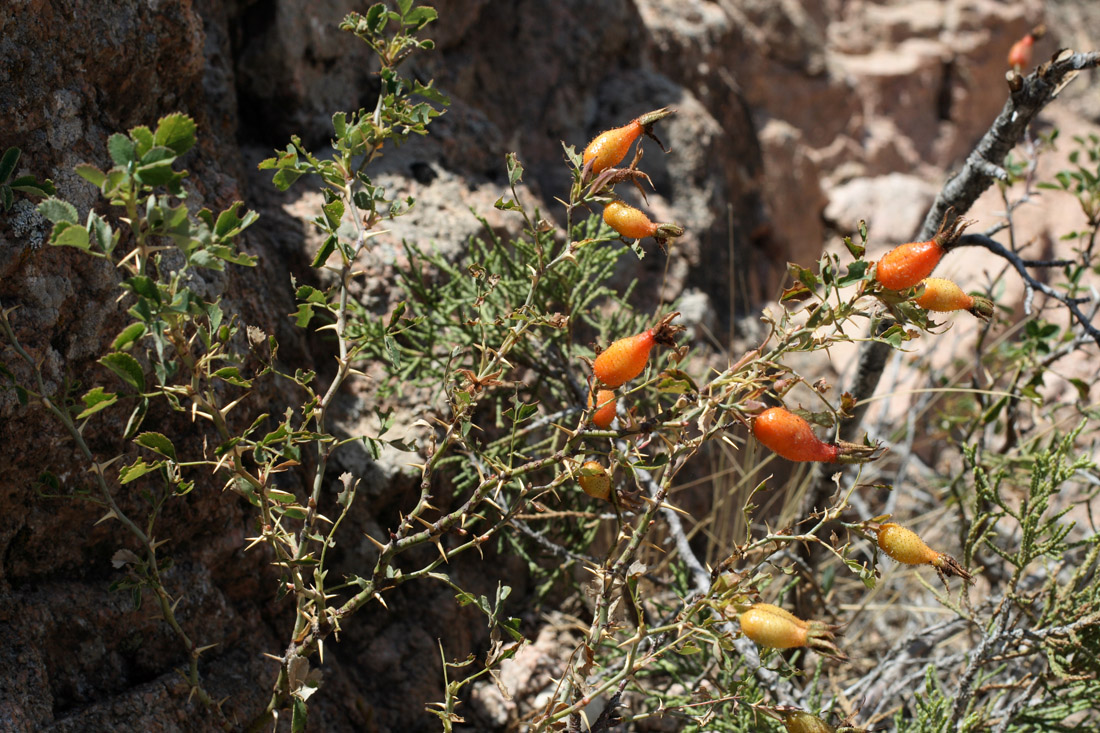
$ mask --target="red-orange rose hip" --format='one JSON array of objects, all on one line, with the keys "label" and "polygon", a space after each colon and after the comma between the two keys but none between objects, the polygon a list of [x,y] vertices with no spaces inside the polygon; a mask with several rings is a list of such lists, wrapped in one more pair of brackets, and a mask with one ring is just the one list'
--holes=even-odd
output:
[{"label": "red-orange rose hip", "polygon": [[781,407],[775,407],[764,411],[753,420],[753,434],[759,442],[782,457],[795,462],[859,462],[869,460],[874,457],[877,448],[847,442],[829,443],[820,440],[806,420]]},{"label": "red-orange rose hip", "polygon": [[957,219],[948,227],[947,222],[954,210],[948,210],[938,232],[931,240],[920,242],[912,242],[899,245],[885,255],[876,265],[875,277],[885,287],[891,290],[902,290],[913,287],[930,275],[942,258],[944,254],[958,245],[958,240],[970,222],[962,219]]},{"label": "red-orange rose hip", "polygon": [[674,337],[685,327],[671,325],[671,321],[680,314],[676,312],[664,317],[654,327],[639,334],[616,341],[598,355],[593,364],[593,370],[597,378],[603,385],[613,388],[619,386],[641,374],[645,367],[652,349],[654,345],[675,346]]},{"label": "red-orange rose hip", "polygon": [[606,131],[594,138],[586,147],[583,154],[583,167],[591,173],[597,174],[620,163],[625,157],[630,147],[641,134],[654,137],[651,128],[654,123],[673,113],[672,108],[663,108],[642,115],[623,126]]}]

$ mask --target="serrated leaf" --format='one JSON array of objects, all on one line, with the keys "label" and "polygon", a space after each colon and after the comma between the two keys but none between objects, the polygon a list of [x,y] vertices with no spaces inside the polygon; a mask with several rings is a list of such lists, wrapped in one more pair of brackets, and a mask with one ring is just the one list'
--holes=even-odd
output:
[{"label": "serrated leaf", "polygon": [[51,234],[50,243],[55,246],[69,246],[84,250],[91,250],[88,231],[85,228],[62,221],[56,224]]},{"label": "serrated leaf", "polygon": [[192,148],[195,142],[195,133],[196,127],[194,121],[186,115],[181,113],[174,113],[161,118],[158,123],[154,138],[154,144],[172,149],[178,155],[182,155]]},{"label": "serrated leaf", "polygon": [[86,408],[78,414],[76,419],[81,420],[116,403],[118,398],[116,393],[107,392],[101,387],[95,387],[84,395],[82,400]]},{"label": "serrated leaf", "polygon": [[78,213],[75,207],[71,203],[52,197],[50,197],[38,204],[37,209],[44,217],[55,224],[63,222],[75,225],[79,223]]},{"label": "serrated leaf", "polygon": [[133,128],[129,131],[130,137],[135,143],[135,154],[137,159],[143,158],[148,151],[154,146],[154,137],[152,132],[148,126],[143,125]]},{"label": "serrated leaf", "polygon": [[128,137],[120,133],[115,133],[108,138],[108,151],[113,162],[119,167],[126,168],[136,160],[136,151],[134,142]]},{"label": "serrated leaf", "polygon": [[344,212],[344,205],[341,200],[337,199],[321,207],[326,221],[330,230],[334,232],[340,226]]},{"label": "serrated leaf", "polygon": [[310,266],[316,268],[325,264],[328,258],[336,248],[337,240],[336,235],[329,235],[319,249]]},{"label": "serrated leaf", "polygon": [[240,201],[236,201],[228,208],[219,214],[214,229],[215,235],[220,239],[227,239],[235,237],[259,218],[258,213],[246,209],[243,217],[238,216],[237,211],[244,203]]},{"label": "serrated leaf", "polygon": [[176,452],[173,444],[169,438],[163,434],[158,432],[149,431],[142,433],[136,438],[134,442],[174,461],[176,460]]},{"label": "serrated leaf", "polygon": [[322,304],[326,303],[326,299],[324,293],[316,288],[306,285],[298,287],[295,294],[297,299],[303,301],[311,303]]},{"label": "serrated leaf", "polygon": [[273,176],[272,181],[278,190],[285,191],[303,175],[303,172],[292,168],[280,168]]},{"label": "serrated leaf", "polygon": [[300,328],[305,328],[308,326],[314,315],[313,305],[306,303],[300,303],[297,308],[296,312],[292,314],[295,318],[296,325]]},{"label": "serrated leaf", "polygon": [[98,361],[113,372],[128,385],[139,392],[143,392],[145,388],[145,381],[142,368],[135,358],[125,352],[116,352],[103,357]]},{"label": "serrated leaf", "polygon": [[162,467],[164,463],[159,461],[149,464],[145,463],[140,457],[137,461],[121,469],[119,475],[119,482],[124,485]]}]

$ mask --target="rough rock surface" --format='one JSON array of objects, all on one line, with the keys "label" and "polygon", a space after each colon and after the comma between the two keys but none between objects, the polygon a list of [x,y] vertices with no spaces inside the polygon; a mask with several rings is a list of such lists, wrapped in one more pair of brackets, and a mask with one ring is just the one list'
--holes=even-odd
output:
[{"label": "rough rock surface", "polygon": [[[726,334],[731,305],[746,309],[774,295],[789,259],[808,260],[819,253],[830,223],[843,231],[869,216],[885,238],[904,239],[913,221],[883,193],[924,197],[992,119],[1003,102],[1003,59],[1011,43],[1040,19],[1040,2],[811,0],[566,0],[562,2],[460,0],[439,4],[438,51],[418,59],[417,74],[433,78],[456,102],[429,138],[386,160],[385,183],[419,198],[418,208],[378,251],[396,253],[398,238],[415,233],[454,253],[480,228],[468,207],[485,212],[503,189],[503,154],[515,149],[528,168],[528,190],[553,217],[553,197],[566,185],[560,140],[574,145],[643,111],[671,103],[681,111],[662,131],[675,156],[648,149],[646,162],[656,186],[649,205],[660,218],[676,219],[689,229],[667,269],[664,256],[648,257],[622,277],[640,277],[654,303],[684,294],[713,310],[693,317],[711,333]],[[243,319],[279,336],[286,357],[307,361],[312,350],[290,326],[292,293],[287,271],[302,273],[309,257],[311,195],[304,186],[279,196],[255,170],[255,161],[296,132],[311,146],[326,143],[331,112],[374,103],[369,54],[335,27],[349,5],[337,0],[158,0],[20,0],[0,6],[0,149],[17,144],[24,151],[19,172],[50,178],[85,214],[95,197],[71,169],[80,161],[104,165],[106,136],[179,109],[198,121],[201,144],[186,158],[191,203],[218,208],[240,198],[264,214],[244,243],[262,264],[208,283]],[[123,578],[110,557],[131,545],[115,522],[92,525],[103,512],[90,504],[41,496],[34,479],[47,468],[59,477],[64,494],[91,485],[71,443],[43,410],[23,408],[5,391],[0,401],[0,628],[0,728],[7,730],[209,731],[212,723],[173,671],[185,656],[146,602],[138,611],[109,585]],[[282,653],[293,610],[277,598],[264,553],[243,550],[253,532],[246,507],[206,479],[187,498],[170,503],[157,528],[175,562],[167,577],[188,631],[198,642],[219,644],[203,658],[207,683],[233,720],[247,721],[263,707],[275,668],[261,653]],[[325,651],[325,686],[311,701],[311,729],[401,731],[436,729],[423,704],[443,696],[436,635],[453,658],[485,645],[483,624],[439,587],[416,583],[389,598],[390,609],[365,612]],[[113,270],[74,251],[41,247],[45,222],[24,202],[0,220],[0,307],[20,306],[13,318],[24,346],[42,361],[49,391],[71,378],[86,383],[109,377],[94,359],[120,328]],[[373,487],[349,525],[357,533],[380,534],[406,488],[398,456],[373,466],[366,456],[351,456],[345,466],[370,477]],[[1096,9],[1090,2],[1051,2],[1052,35],[1037,48],[1036,59],[1062,45],[1095,44]],[[102,458],[125,451],[118,422],[103,421],[86,438]],[[358,294],[369,307],[384,308],[389,293],[384,270]],[[365,540],[345,547],[338,570],[369,562],[371,545]],[[1070,99],[1082,113],[1098,119],[1094,79],[1090,95],[1076,88]],[[470,566],[455,569],[487,593],[496,583]],[[162,413],[161,430],[185,435],[189,423]],[[501,561],[495,571],[523,588],[520,567]],[[28,374],[4,343],[0,359],[25,380]],[[123,507],[140,512],[141,498],[119,492]],[[285,396],[259,394],[277,414]],[[486,717],[503,723],[515,712],[503,709]],[[504,231],[514,224],[498,216],[489,224]]]}]

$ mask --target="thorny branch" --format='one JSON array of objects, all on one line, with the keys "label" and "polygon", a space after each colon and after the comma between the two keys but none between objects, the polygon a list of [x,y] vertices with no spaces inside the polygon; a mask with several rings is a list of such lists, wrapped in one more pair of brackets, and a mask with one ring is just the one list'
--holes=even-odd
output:
[{"label": "thorny branch", "polygon": [[[936,198],[915,238],[919,241],[929,239],[949,209],[953,207],[960,215],[966,212],[983,192],[996,180],[1008,178],[1003,168],[1005,158],[1022,137],[1033,120],[1080,71],[1100,66],[1100,51],[1057,56],[1055,60],[1042,65],[1026,78],[1011,72],[1009,79],[1010,96],[1001,112],[967,159],[959,173],[945,184]],[[857,369],[850,392],[858,399],[852,418],[843,426],[841,438],[852,441],[859,430],[869,404],[865,400],[875,392],[886,361],[892,350],[888,344],[876,341],[865,341],[861,347]]]}]

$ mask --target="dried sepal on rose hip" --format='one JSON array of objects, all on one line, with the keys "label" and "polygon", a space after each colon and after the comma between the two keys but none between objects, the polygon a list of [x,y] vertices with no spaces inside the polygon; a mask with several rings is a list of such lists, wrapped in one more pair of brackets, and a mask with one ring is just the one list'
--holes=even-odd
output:
[{"label": "dried sepal on rose hip", "polygon": [[758,603],[751,606],[738,617],[744,635],[761,647],[780,649],[809,648],[822,655],[841,661],[847,660],[846,655],[837,648],[834,642],[837,626],[818,621],[805,621],[770,604]]},{"label": "dried sepal on rose hip", "polygon": [[877,458],[881,451],[880,447],[839,441],[835,443],[829,443],[818,439],[809,423],[803,418],[781,407],[773,407],[759,414],[753,421],[753,434],[760,443],[785,459],[797,462],[856,463],[866,462]]},{"label": "dried sepal on rose hip", "polygon": [[672,347],[676,346],[675,337],[685,329],[679,325],[672,325],[672,321],[679,316],[679,311],[666,316],[651,328],[639,334],[617,340],[599,354],[593,362],[593,370],[596,377],[605,387],[615,388],[636,377],[644,370],[652,348],[658,344]]},{"label": "dried sepal on rose hip", "polygon": [[938,231],[932,239],[921,242],[911,242],[899,245],[882,257],[876,265],[875,277],[886,289],[897,291],[913,287],[930,275],[942,258],[945,253],[958,246],[958,242],[964,231],[972,222],[959,218],[953,218],[954,209],[950,208],[946,213]]},{"label": "dried sepal on rose hip", "polygon": [[592,424],[601,429],[606,430],[610,427],[616,415],[617,402],[615,394],[612,390],[602,389],[594,389],[589,393],[588,402],[588,408],[593,411],[590,418]]},{"label": "dried sepal on rose hip", "polygon": [[664,245],[668,239],[679,237],[684,234],[684,229],[675,223],[656,223],[650,220],[647,215],[638,209],[628,205],[621,201],[612,201],[606,205],[603,211],[603,218],[606,224],[613,229],[623,237],[629,239],[642,239],[646,237],[654,237],[659,244]]},{"label": "dried sepal on rose hip", "polygon": [[927,278],[922,281],[923,291],[920,295],[914,298],[915,303],[924,309],[940,312],[951,312],[965,310],[984,321],[989,321],[995,313],[994,303],[987,298],[966,293],[955,283],[949,280],[940,278]]},{"label": "dried sepal on rose hip", "polygon": [[611,478],[606,468],[597,461],[587,461],[580,468],[578,472],[578,481],[583,491],[591,497],[609,501],[611,490]]},{"label": "dried sepal on rose hip", "polygon": [[642,135],[650,137],[664,150],[664,146],[652,131],[652,125],[674,113],[674,108],[665,107],[639,116],[626,125],[606,131],[596,136],[586,147],[583,153],[583,177],[587,178],[590,174],[597,174],[619,164],[626,156],[631,145]]},{"label": "dried sepal on rose hip", "polygon": [[909,565],[931,565],[943,577],[958,576],[968,583],[973,581],[972,575],[951,556],[933,550],[914,532],[895,523],[890,522],[879,525],[876,531],[878,545],[883,552],[897,562]]}]

